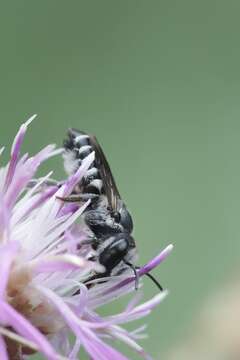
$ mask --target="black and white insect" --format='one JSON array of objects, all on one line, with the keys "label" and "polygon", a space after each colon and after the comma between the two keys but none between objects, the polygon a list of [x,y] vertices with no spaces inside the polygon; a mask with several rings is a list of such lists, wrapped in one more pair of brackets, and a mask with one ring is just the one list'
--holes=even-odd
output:
[{"label": "black and white insect", "polygon": [[[135,277],[135,287],[138,288],[138,275],[135,264],[137,255],[135,240],[132,236],[133,226],[132,218],[125,204],[121,198],[109,165],[104,153],[95,136],[86,133],[75,129],[69,129],[64,144],[64,166],[68,174],[74,174],[82,163],[82,162],[91,152],[95,151],[95,160],[88,170],[85,177],[70,196],[61,200],[72,202],[85,201],[91,198],[91,202],[85,211],[83,216],[85,223],[92,233],[92,246],[96,253],[97,260],[105,267],[105,273],[94,277],[103,277],[120,274],[130,267],[134,271]],[[162,290],[161,285],[153,278],[151,274],[147,274],[158,286]]]}]

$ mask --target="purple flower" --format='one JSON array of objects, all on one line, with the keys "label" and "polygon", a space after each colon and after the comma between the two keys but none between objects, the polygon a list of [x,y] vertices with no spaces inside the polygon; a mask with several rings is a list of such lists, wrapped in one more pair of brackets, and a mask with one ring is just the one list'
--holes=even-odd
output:
[{"label": "purple flower", "polygon": [[[40,164],[47,159],[60,153],[53,145],[49,145],[32,157],[27,154],[20,156],[21,145],[28,126],[35,116],[21,126],[12,146],[10,161],[7,166],[0,168],[0,333],[0,360],[12,359],[19,360],[37,352],[41,353],[48,359],[76,359],[82,347],[91,360],[104,360],[110,359],[123,360],[127,358],[109,344],[114,340],[119,340],[131,347],[145,359],[151,359],[136,341],[142,337],[143,327],[131,332],[124,329],[123,325],[148,315],[157,304],[161,302],[166,295],[166,291],[159,293],[147,302],[139,305],[141,291],[135,292],[135,280],[131,273],[126,272],[122,275],[109,278],[104,282],[92,279],[93,286],[86,286],[86,282],[95,272],[99,273],[104,271],[103,266],[92,260],[93,250],[85,241],[88,237],[87,230],[81,222],[81,215],[88,204],[80,205],[64,203],[57,198],[68,196],[86,173],[88,168],[94,160],[94,153],[90,154],[76,173],[59,186],[49,181],[51,173],[42,178],[34,179],[35,174]],[[125,309],[120,313],[103,317],[98,314],[98,308],[128,293],[133,293],[133,298]],[[139,276],[144,275],[162,262],[172,249],[172,244],[139,270]],[[74,337],[75,343],[71,346],[70,335]]]}]

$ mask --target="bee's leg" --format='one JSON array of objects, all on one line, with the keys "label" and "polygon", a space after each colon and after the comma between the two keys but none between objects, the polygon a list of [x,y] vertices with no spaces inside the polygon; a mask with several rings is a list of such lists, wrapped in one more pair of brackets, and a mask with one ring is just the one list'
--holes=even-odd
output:
[{"label": "bee's leg", "polygon": [[[92,237],[88,238],[80,242],[82,243],[79,244],[80,246],[85,245],[91,245],[94,250],[99,246],[100,241],[95,237]],[[90,260],[95,260],[95,256],[94,256],[89,259]]]},{"label": "bee's leg", "polygon": [[[44,186],[54,186],[61,187],[62,185],[64,183],[50,178],[48,179],[47,179],[41,184],[42,188]],[[27,187],[28,188],[32,188],[38,184],[40,179],[32,179],[28,182]]]},{"label": "bee's leg", "polygon": [[137,266],[136,268],[133,264],[123,260],[123,262],[133,270],[135,278],[135,290],[138,290],[139,286],[139,275],[137,271],[136,272],[137,268]]},{"label": "bee's leg", "polygon": [[64,197],[57,196],[56,198],[63,201],[64,202],[68,202],[72,203],[77,202],[88,201],[90,198],[90,200],[94,200],[98,198],[99,196],[99,195],[87,193],[82,193],[84,194],[72,194],[68,196]]},{"label": "bee's leg", "polygon": [[[89,289],[95,285],[98,284],[102,284],[107,282],[108,280],[109,279],[104,279],[104,275],[106,276],[108,275],[104,274],[100,273],[102,274],[95,274],[87,279],[84,283],[88,289]],[[96,280],[98,279],[100,280],[95,283],[91,283],[91,281]]]}]

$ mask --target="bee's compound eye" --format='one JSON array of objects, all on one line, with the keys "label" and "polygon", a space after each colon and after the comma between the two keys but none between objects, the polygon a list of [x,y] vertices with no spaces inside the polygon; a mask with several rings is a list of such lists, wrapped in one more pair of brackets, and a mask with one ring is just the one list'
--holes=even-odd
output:
[{"label": "bee's compound eye", "polygon": [[108,239],[109,245],[104,248],[102,252],[100,252],[99,257],[99,263],[101,264],[106,268],[106,272],[110,274],[113,268],[116,266],[123,260],[127,253],[129,248],[130,248],[130,237],[123,233],[121,233],[109,238]]},{"label": "bee's compound eye", "polygon": [[118,224],[120,222],[121,218],[121,216],[119,212],[115,211],[115,213],[114,211],[112,215],[114,219]]},{"label": "bee's compound eye", "polygon": [[132,232],[133,228],[133,224],[132,219],[130,214],[127,210],[125,206],[121,209],[120,214],[120,221],[119,221],[121,225],[122,225],[124,229],[130,233]]}]

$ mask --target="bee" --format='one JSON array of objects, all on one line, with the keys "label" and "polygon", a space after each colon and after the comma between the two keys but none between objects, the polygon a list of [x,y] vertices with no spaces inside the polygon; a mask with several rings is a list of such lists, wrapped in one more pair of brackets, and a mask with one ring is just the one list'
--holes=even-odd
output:
[{"label": "bee", "polygon": [[[61,200],[71,202],[85,201],[91,199],[89,206],[85,210],[83,216],[85,223],[92,233],[91,244],[96,253],[96,258],[100,264],[104,266],[105,270],[104,274],[98,274],[93,278],[99,278],[123,273],[129,266],[135,274],[135,287],[138,288],[138,268],[135,264],[137,257],[136,243],[132,235],[133,229],[133,223],[131,215],[121,197],[106,157],[96,137],[85,132],[70,128],[67,133],[67,137],[64,142],[64,167],[68,174],[74,174],[81,165],[83,161],[90,153],[95,152],[95,160],[87,171],[86,175],[77,186],[73,194]],[[158,286],[162,290],[161,285],[153,278],[151,274],[147,274]]]}]

